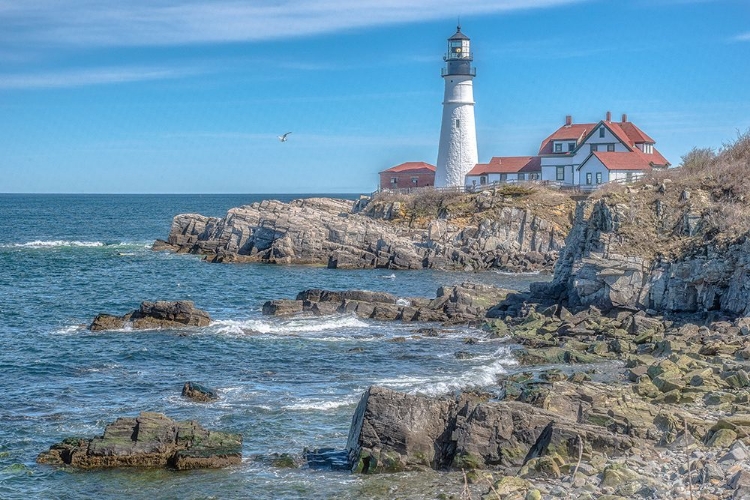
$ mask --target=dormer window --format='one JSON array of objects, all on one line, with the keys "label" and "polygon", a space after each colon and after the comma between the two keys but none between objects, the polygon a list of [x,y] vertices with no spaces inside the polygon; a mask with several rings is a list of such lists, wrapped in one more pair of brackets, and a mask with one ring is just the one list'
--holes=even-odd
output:
[{"label": "dormer window", "polygon": [[568,145],[568,151],[571,152],[575,150],[576,144],[575,142],[569,142]]},{"label": "dormer window", "polygon": [[554,143],[554,151],[555,153],[559,153],[562,152],[562,143],[558,142],[556,143]]}]

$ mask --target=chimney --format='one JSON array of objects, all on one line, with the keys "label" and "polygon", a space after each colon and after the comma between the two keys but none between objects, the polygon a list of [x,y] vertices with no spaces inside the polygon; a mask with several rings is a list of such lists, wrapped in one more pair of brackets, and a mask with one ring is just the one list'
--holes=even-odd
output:
[{"label": "chimney", "polygon": [[566,119],[565,124],[566,126],[570,126],[572,123],[572,115],[566,115]]},{"label": "chimney", "polygon": [[622,116],[622,123],[628,122],[627,121],[627,114],[623,113]]},{"label": "chimney", "polygon": [[612,112],[608,111],[606,113],[606,122],[611,122],[611,113]]}]

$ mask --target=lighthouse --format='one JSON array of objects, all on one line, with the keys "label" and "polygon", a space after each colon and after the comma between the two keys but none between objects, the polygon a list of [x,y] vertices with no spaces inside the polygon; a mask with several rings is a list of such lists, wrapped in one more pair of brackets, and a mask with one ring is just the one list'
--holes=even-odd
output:
[{"label": "lighthouse", "polygon": [[472,65],[473,56],[470,47],[470,38],[461,32],[459,25],[455,34],[448,39],[448,51],[444,58],[446,64],[441,73],[445,83],[442,120],[439,148],[437,160],[435,182],[435,187],[453,187],[464,186],[465,176],[478,162],[476,134],[474,111],[473,82],[476,72]]}]

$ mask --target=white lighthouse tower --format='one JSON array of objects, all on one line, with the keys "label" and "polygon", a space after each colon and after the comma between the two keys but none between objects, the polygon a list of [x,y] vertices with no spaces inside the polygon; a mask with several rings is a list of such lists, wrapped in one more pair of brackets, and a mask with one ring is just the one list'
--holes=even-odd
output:
[{"label": "white lighthouse tower", "polygon": [[446,65],[441,72],[445,82],[442,122],[435,180],[435,187],[449,187],[464,186],[465,176],[478,162],[476,134],[474,111],[473,82],[476,72],[471,63],[473,58],[470,48],[470,39],[461,32],[459,25],[455,34],[448,39],[448,52],[444,57]]}]

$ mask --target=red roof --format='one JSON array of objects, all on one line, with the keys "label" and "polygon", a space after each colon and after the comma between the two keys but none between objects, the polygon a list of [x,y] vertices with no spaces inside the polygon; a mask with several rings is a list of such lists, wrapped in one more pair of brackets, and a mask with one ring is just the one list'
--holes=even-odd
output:
[{"label": "red roof", "polygon": [[436,167],[432,165],[425,162],[406,162],[390,168],[379,173],[389,173],[412,172],[417,173],[417,171],[428,171],[435,172]]},{"label": "red roof", "polygon": [[[565,125],[561,127],[551,135],[542,141],[539,152],[540,155],[548,155],[555,154],[553,150],[553,141],[577,140],[579,144],[584,142],[599,126],[604,125],[627,147],[632,150],[636,149],[636,144],[645,143],[649,143],[653,144],[656,142],[631,122],[615,122],[603,120],[597,123],[577,124]],[[665,159],[663,164],[667,164]],[[568,153],[567,150],[562,153]]]},{"label": "red roof", "polygon": [[493,173],[510,173],[541,172],[541,158],[538,156],[521,156],[519,157],[495,157],[491,158],[490,162],[486,164],[476,164],[466,175],[479,175]]},{"label": "red roof", "polygon": [[622,129],[630,140],[635,144],[642,143],[655,143],[655,141],[646,134],[635,125],[631,122],[622,122],[618,124]]},{"label": "red roof", "polygon": [[[630,152],[601,152],[599,151],[591,153],[609,170],[626,170],[649,171],[653,168],[648,157],[651,156],[643,153],[638,150]],[[587,162],[586,159],[581,166]]]},{"label": "red roof", "polygon": [[656,166],[666,166],[671,165],[662,154],[655,148],[653,148],[653,153],[651,154],[641,153],[647,158]]},{"label": "red roof", "polygon": [[587,134],[597,124],[572,124],[570,125],[565,125],[561,127],[551,135],[542,141],[539,151],[539,155],[552,154],[553,152],[552,141],[573,140],[577,141]]}]

